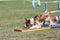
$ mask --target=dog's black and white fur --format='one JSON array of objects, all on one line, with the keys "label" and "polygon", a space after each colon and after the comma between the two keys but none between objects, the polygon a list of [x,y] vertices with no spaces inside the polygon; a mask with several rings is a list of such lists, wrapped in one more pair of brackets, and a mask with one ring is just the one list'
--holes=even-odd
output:
[{"label": "dog's black and white fur", "polygon": [[48,13],[45,13],[41,15],[38,15],[33,18],[26,19],[25,25],[26,23],[25,27],[30,29],[37,28],[41,28],[41,27],[45,21],[47,21],[51,24],[49,25],[53,25],[57,24],[57,17],[52,19],[50,16],[50,13],[46,14]]}]

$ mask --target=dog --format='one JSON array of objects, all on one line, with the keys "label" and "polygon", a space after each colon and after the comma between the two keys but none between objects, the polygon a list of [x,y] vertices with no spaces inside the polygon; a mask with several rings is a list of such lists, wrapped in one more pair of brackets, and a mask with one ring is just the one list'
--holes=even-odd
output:
[{"label": "dog", "polygon": [[50,13],[43,13],[43,14],[35,16],[36,17],[30,18],[26,18],[25,21],[26,19],[25,25],[26,23],[25,28],[33,29],[34,28],[41,28],[44,22],[46,22],[46,21],[50,23],[49,27],[51,25],[56,25],[58,20],[58,17],[52,18],[50,15]]},{"label": "dog", "polygon": [[28,29],[34,25],[34,18],[25,18],[26,21],[24,27]]},{"label": "dog", "polygon": [[25,21],[26,26],[24,27],[32,29],[35,28],[41,28],[42,24],[43,26],[44,18],[40,18],[42,17],[42,15],[38,15],[34,17],[29,19],[26,18],[26,23]]}]

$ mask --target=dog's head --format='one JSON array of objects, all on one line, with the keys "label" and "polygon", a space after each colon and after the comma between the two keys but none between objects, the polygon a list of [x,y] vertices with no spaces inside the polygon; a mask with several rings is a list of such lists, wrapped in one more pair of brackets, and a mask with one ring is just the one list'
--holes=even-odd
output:
[{"label": "dog's head", "polygon": [[28,18],[30,19],[26,18],[25,20],[27,21],[25,23],[27,27],[32,27],[30,26],[34,25],[34,18]]}]

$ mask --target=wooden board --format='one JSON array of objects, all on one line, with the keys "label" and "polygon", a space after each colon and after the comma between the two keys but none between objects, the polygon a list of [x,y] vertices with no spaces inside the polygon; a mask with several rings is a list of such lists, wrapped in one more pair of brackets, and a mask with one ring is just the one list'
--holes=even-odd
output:
[{"label": "wooden board", "polygon": [[19,32],[28,32],[40,30],[49,30],[51,28],[49,27],[42,27],[42,28],[30,29],[14,29],[14,31]]}]

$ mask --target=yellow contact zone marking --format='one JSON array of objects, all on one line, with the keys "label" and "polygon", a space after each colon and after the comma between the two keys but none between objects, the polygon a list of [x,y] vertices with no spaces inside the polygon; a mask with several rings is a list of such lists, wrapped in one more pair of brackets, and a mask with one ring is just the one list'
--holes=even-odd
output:
[{"label": "yellow contact zone marking", "polygon": [[40,30],[49,30],[51,28],[49,27],[42,27],[44,28],[40,28],[32,29],[23,30],[15,29],[19,32],[28,32]]},{"label": "yellow contact zone marking", "polygon": [[21,32],[28,32],[40,30],[49,30],[51,28],[49,27],[45,27],[47,28],[43,28],[31,29],[25,30],[21,30]]}]

